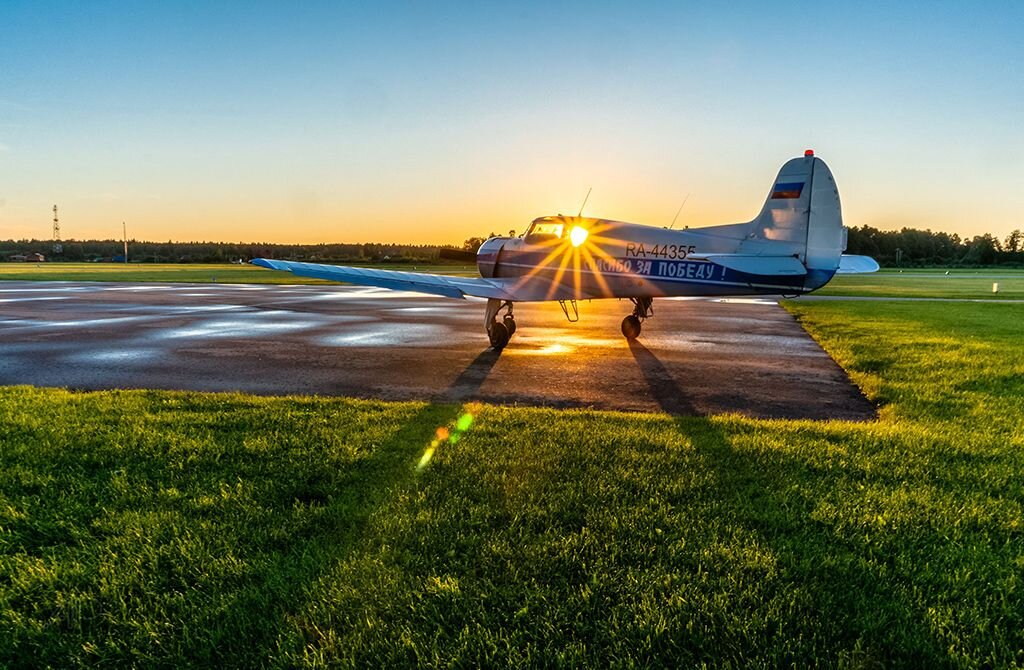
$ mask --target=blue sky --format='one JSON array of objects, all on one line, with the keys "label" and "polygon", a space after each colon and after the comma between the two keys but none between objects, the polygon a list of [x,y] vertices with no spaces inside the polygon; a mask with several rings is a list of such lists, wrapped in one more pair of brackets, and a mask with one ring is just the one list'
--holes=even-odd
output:
[{"label": "blue sky", "polygon": [[65,238],[116,237],[123,219],[138,239],[455,242],[492,231],[519,230],[535,216],[576,209],[591,186],[587,214],[665,226],[687,193],[691,194],[679,222],[694,226],[750,219],[756,213],[780,164],[811,146],[827,161],[838,179],[847,225],[933,228],[967,236],[1024,227],[1024,85],[1024,5],[930,3],[835,5],[824,3],[693,5],[674,3],[407,4],[267,3],[44,3],[0,2],[0,238],[48,237],[52,204],[60,204]]}]

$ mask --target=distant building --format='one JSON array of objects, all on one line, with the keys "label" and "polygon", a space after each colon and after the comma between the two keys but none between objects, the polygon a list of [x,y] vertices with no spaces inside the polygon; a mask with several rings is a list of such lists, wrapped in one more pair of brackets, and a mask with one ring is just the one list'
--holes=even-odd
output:
[{"label": "distant building", "polygon": [[45,262],[45,255],[38,253],[29,253],[27,254],[14,254],[7,257],[7,260],[11,262]]}]

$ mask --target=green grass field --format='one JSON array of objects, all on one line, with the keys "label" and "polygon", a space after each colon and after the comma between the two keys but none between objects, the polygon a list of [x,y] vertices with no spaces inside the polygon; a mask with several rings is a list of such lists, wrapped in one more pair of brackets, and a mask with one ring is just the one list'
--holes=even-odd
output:
[{"label": "green grass field", "polygon": [[16,667],[103,665],[350,666],[604,665],[693,667],[1022,667],[1024,653],[1024,306],[1008,304],[859,302],[837,301],[788,306],[881,407],[879,422],[863,423],[752,420],[734,416],[692,418],[595,412],[158,392],[75,393],[21,387],[0,389],[0,665]]},{"label": "green grass field", "polygon": [[[329,284],[322,280],[303,278],[284,272],[278,272],[251,265],[213,264],[130,264],[98,263],[1,263],[0,268],[0,280],[82,281],[167,282],[298,284]],[[452,274],[476,273],[475,266],[454,265],[390,264],[360,265],[385,269]]]},{"label": "green grass field", "polygon": [[[838,296],[895,296],[906,297],[980,299],[1024,299],[1024,270],[994,268],[969,270],[950,270],[948,276],[945,270],[907,270],[903,272],[888,270],[866,275],[838,275],[816,294]],[[999,283],[999,293],[993,293],[993,283]]]}]

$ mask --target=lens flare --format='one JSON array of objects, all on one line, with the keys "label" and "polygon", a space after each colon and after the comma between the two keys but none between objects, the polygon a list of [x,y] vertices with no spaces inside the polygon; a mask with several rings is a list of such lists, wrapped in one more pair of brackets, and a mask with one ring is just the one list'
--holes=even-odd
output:
[{"label": "lens flare", "polygon": [[578,247],[584,243],[588,236],[588,230],[580,226],[574,226],[570,232],[570,241],[573,247]]},{"label": "lens flare", "polygon": [[474,422],[475,418],[474,412],[478,411],[478,405],[473,404],[468,407],[464,407],[463,412],[456,420],[454,426],[450,429],[444,426],[436,428],[435,437],[425,450],[416,467],[417,472],[424,470],[429,464],[438,449],[446,442],[451,445],[457,444]]},{"label": "lens flare", "polygon": [[430,447],[426,449],[417,466],[417,470],[421,470],[425,468],[429,463],[433,456],[436,450],[436,447]]}]

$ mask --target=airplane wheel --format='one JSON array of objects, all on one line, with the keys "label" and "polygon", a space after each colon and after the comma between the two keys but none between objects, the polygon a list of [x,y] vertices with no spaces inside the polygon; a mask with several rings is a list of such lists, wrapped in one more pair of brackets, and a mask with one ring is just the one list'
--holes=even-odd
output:
[{"label": "airplane wheel", "polygon": [[493,349],[500,350],[504,348],[508,343],[511,336],[509,330],[503,323],[497,322],[493,322],[490,327],[489,332],[490,343]]},{"label": "airplane wheel", "polygon": [[622,334],[626,337],[627,340],[635,340],[639,335],[641,331],[641,322],[635,315],[629,315],[624,318],[621,325]]},{"label": "airplane wheel", "polygon": [[503,321],[503,323],[508,332],[509,337],[515,334],[516,330],[516,323],[514,319],[506,316]]}]

